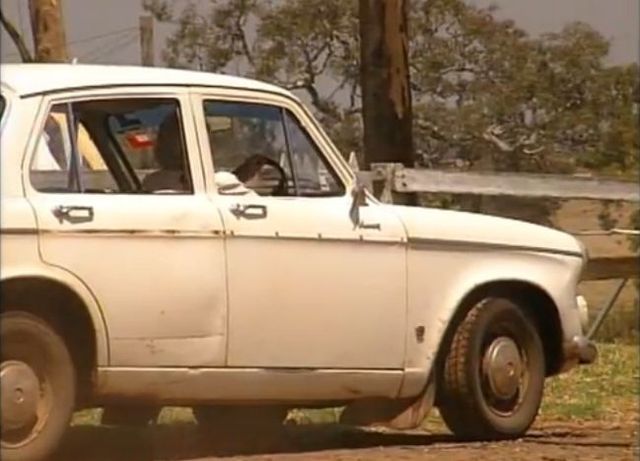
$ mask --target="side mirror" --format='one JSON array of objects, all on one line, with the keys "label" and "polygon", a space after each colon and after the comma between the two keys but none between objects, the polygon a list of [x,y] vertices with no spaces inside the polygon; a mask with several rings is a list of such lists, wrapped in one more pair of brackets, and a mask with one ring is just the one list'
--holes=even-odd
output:
[{"label": "side mirror", "polygon": [[358,182],[357,181],[351,193],[352,197],[352,202],[349,213],[351,221],[352,221],[355,227],[360,226],[360,217],[359,208],[364,206],[368,206],[367,200],[366,189],[362,183]]},{"label": "side mirror", "polygon": [[352,191],[352,194],[354,205],[355,206],[359,207],[368,205],[366,198],[367,198],[365,186],[361,182],[356,182],[355,186]]}]

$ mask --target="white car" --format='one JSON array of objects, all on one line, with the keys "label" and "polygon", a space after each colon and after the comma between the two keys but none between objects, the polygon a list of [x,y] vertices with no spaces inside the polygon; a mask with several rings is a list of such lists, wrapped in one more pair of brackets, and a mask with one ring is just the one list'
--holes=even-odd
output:
[{"label": "white car", "polygon": [[169,69],[28,63],[2,67],[1,174],[1,454],[4,461],[41,461],[56,448],[75,409],[100,406],[113,415],[170,405],[191,405],[199,422],[222,429],[249,422],[280,424],[291,407],[346,406],[342,421],[355,424],[385,423],[400,428],[417,426],[434,403],[453,432],[463,439],[515,438],[526,432],[538,413],[545,378],[596,358],[596,348],[583,334],[587,318],[585,305],[576,301],[576,286],[587,258],[583,246],[569,234],[532,224],[476,214],[381,204],[366,192],[309,111],[289,92],[268,84],[230,76]]}]

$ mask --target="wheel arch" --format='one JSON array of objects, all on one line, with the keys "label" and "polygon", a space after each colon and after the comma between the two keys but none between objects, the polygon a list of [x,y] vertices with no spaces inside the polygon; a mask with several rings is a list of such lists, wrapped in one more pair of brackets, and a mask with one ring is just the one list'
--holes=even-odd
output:
[{"label": "wheel arch", "polygon": [[438,371],[443,362],[448,347],[459,324],[473,306],[487,297],[502,297],[512,301],[537,322],[535,326],[540,336],[544,349],[547,377],[558,373],[562,365],[562,350],[563,330],[558,307],[550,294],[538,284],[530,280],[510,279],[505,279],[486,281],[473,287],[465,293],[458,302],[444,331],[440,341],[434,365]]},{"label": "wheel arch", "polygon": [[102,314],[91,294],[80,282],[75,280],[65,272],[59,273],[53,271],[46,273],[18,273],[4,274],[0,284],[0,310],[24,310],[42,318],[58,330],[68,344],[70,352],[80,372],[81,385],[88,390],[92,385],[93,375],[96,368],[108,364],[109,358],[107,330]]}]

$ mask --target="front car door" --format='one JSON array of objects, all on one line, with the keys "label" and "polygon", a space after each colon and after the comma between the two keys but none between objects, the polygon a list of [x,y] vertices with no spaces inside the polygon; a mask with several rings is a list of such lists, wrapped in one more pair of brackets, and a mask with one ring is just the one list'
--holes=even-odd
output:
[{"label": "front car door", "polygon": [[[329,369],[402,369],[404,364],[406,308],[406,253],[404,228],[397,217],[379,206],[362,207],[361,214],[366,226],[356,226],[350,216],[352,200],[345,175],[331,159],[331,147],[324,142],[317,127],[296,102],[286,98],[262,94],[201,90],[193,99],[204,157],[211,154],[218,185],[215,201],[223,217],[226,233],[229,315],[228,365],[235,367]],[[239,187],[227,189],[225,173],[234,173],[244,184]]]},{"label": "front car door", "polygon": [[178,88],[122,88],[117,90],[96,90],[46,96],[41,110],[38,134],[31,144],[24,169],[24,179],[28,197],[37,214],[42,258],[48,263],[63,268],[79,277],[94,294],[102,310],[108,330],[110,349],[110,365],[116,367],[223,366],[226,354],[226,288],[224,274],[224,247],[221,218],[204,191],[203,174],[186,90]]}]

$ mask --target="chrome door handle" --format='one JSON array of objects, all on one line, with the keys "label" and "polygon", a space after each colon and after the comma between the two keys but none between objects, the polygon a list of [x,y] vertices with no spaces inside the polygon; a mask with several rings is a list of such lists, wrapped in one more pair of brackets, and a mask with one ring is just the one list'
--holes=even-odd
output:
[{"label": "chrome door handle", "polygon": [[63,206],[61,205],[56,207],[52,211],[53,215],[57,218],[60,223],[64,221],[74,224],[93,221],[94,217],[94,212],[93,207],[87,206]]},{"label": "chrome door handle", "polygon": [[230,207],[230,211],[236,218],[253,219],[265,219],[267,216],[267,208],[265,205],[251,204],[236,204]]}]

